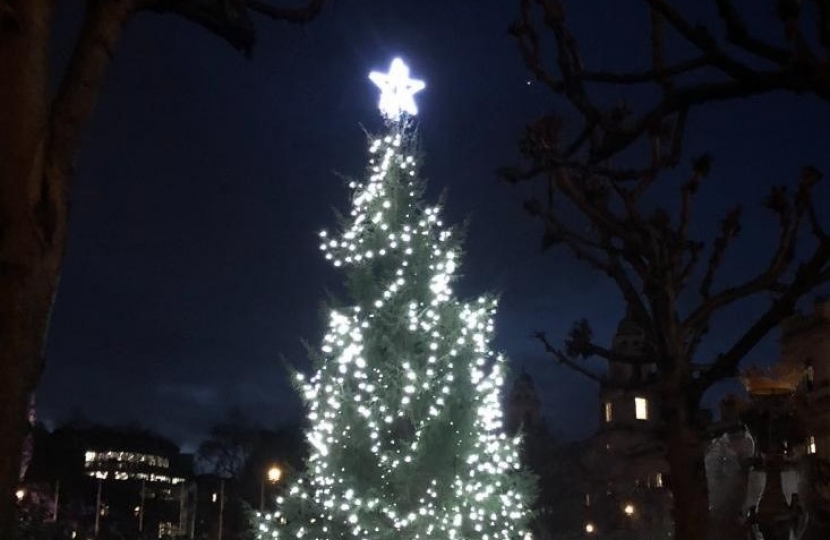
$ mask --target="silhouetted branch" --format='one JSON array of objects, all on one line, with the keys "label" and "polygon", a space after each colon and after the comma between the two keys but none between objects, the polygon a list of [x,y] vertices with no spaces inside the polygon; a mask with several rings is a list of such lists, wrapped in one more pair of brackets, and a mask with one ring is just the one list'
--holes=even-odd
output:
[{"label": "silhouetted branch", "polygon": [[320,12],[326,0],[310,0],[305,6],[292,8],[280,8],[261,0],[245,0],[248,7],[251,10],[276,20],[280,20],[295,24],[308,22],[317,16]]},{"label": "silhouetted branch", "polygon": [[741,228],[740,223],[741,207],[736,205],[721,222],[720,234],[715,238],[714,245],[710,255],[705,274],[700,287],[700,293],[703,298],[709,298],[711,288],[715,274],[722,264],[724,254],[733,240],[739,235]]},{"label": "silhouetted branch", "polygon": [[79,36],[66,72],[59,85],[51,106],[46,141],[45,153],[47,165],[39,195],[41,216],[47,216],[41,243],[51,243],[55,234],[64,227],[68,213],[68,181],[83,128],[90,117],[106,70],[124,25],[137,7],[136,1],[109,2],[97,0],[89,0],[87,4]]},{"label": "silhouetted branch", "polygon": [[569,358],[563,353],[551,345],[543,332],[534,332],[534,337],[542,343],[546,352],[552,355],[560,363],[581,374],[584,376],[601,384],[605,382],[605,380],[602,376],[598,375],[583,367]]},{"label": "silhouetted branch", "polygon": [[771,305],[727,351],[719,355],[710,369],[703,373],[695,383],[696,391],[701,395],[710,385],[719,380],[735,376],[739,363],[757,343],[785,318],[794,312],[797,300],[820,285],[828,282],[830,277],[830,242],[820,242],[809,260],[799,265],[792,282],[783,287],[783,292],[775,299]]},{"label": "silhouetted branch", "polygon": [[[750,35],[730,1],[718,0],[719,13],[725,24],[727,41],[755,57],[774,62],[772,69],[762,70],[754,68],[727,52],[705,26],[692,23],[667,0],[642,0],[649,8],[652,18],[652,69],[619,73],[586,70],[582,63],[577,41],[566,25],[565,9],[559,0],[521,0],[521,19],[510,28],[517,38],[523,59],[535,77],[556,92],[567,98],[583,117],[595,138],[590,147],[591,164],[598,164],[626,148],[668,116],[704,103],[736,99],[777,90],[812,93],[830,102],[830,77],[826,76],[827,67],[817,59],[764,42]],[[626,122],[621,123],[593,101],[584,87],[584,83],[623,84],[656,84],[661,90],[660,99]],[[665,24],[699,51],[699,56],[671,64],[665,58],[663,30]],[[553,34],[556,45],[556,75],[546,65],[540,39],[534,24],[534,7],[540,11],[543,23]],[[688,74],[701,74],[684,85],[677,88],[677,76]],[[584,131],[578,140],[564,146],[570,149],[579,148],[584,140]],[[722,75],[713,77],[712,67]]]},{"label": "silhouetted branch", "polygon": [[625,73],[616,73],[604,71],[590,72],[585,72],[579,75],[580,79],[586,82],[617,84],[627,85],[634,84],[652,83],[660,80],[669,78],[702,68],[707,65],[707,59],[704,57],[698,57],[692,59],[680,62],[670,67],[661,69],[651,69],[644,71]]},{"label": "silhouetted branch", "polygon": [[719,14],[725,24],[726,30],[725,36],[727,41],[763,59],[782,65],[787,64],[791,58],[791,52],[761,40],[749,34],[744,22],[738,11],[734,6],[731,0],[716,0]]},{"label": "silhouetted branch", "polygon": [[[688,113],[696,106],[720,101],[745,98],[776,90],[808,92],[830,102],[830,79],[825,68],[798,47],[798,31],[791,28],[793,51],[761,40],[751,34],[730,0],[717,0],[719,16],[726,27],[726,44],[720,43],[704,25],[691,23],[669,0],[642,0],[650,15],[651,69],[616,73],[585,69],[577,41],[567,26],[564,6],[557,0],[520,0],[521,18],[511,28],[526,64],[536,78],[567,99],[583,119],[574,135],[567,134],[561,114],[547,115],[527,127],[520,149],[531,165],[507,175],[514,182],[539,178],[547,185],[547,207],[537,202],[532,212],[545,224],[544,245],[565,244],[576,257],[610,276],[639,320],[654,323],[647,330],[658,354],[671,370],[692,359],[678,357],[678,350],[692,355],[707,329],[713,312],[759,293],[774,293],[777,308],[751,328],[743,341],[737,343],[707,372],[726,373],[733,358],[748,351],[747,346],[778,322],[789,309],[789,298],[799,298],[826,280],[826,266],[807,272],[799,280],[785,279],[792,266],[799,232],[805,219],[819,246],[827,243],[828,233],[819,220],[811,192],[820,175],[813,167],[804,171],[793,196],[775,188],[764,203],[778,217],[779,235],[768,263],[754,275],[734,285],[715,291],[715,282],[727,251],[741,230],[739,207],[726,214],[709,250],[699,289],[702,300],[684,319],[679,316],[677,303],[704,255],[704,242],[689,237],[695,196],[712,163],[708,154],[695,160],[691,177],[681,188],[679,213],[676,225],[663,208],[649,213],[643,209],[644,196],[661,174],[679,164]],[[585,87],[591,83],[619,85],[655,84],[660,94],[637,114],[625,104],[599,105]],[[676,33],[697,51],[693,58],[670,62],[666,51],[667,31]],[[647,167],[616,167],[611,161],[626,151],[646,144],[651,156]],[[548,59],[534,21],[538,14],[541,24],[553,35],[555,57]],[[562,202],[569,203],[589,225],[572,225],[562,220]],[[611,352],[587,344],[581,351],[607,358]],[[730,46],[742,49],[748,54],[736,56]],[[780,17],[785,24],[792,24],[790,15]],[[760,59],[762,67],[749,62]]]},{"label": "silhouetted branch", "polygon": [[728,288],[711,297],[708,296],[711,283],[711,275],[720,263],[720,259],[730,236],[736,234],[737,218],[731,219],[732,213],[724,221],[721,234],[716,241],[709,267],[700,291],[705,300],[684,322],[684,327],[693,328],[708,321],[714,311],[741,299],[766,290],[782,291],[782,285],[778,282],[792,262],[795,255],[796,244],[801,222],[810,205],[812,187],[817,180],[818,171],[812,170],[802,174],[796,197],[791,201],[786,195],[784,187],[774,187],[767,199],[765,205],[779,216],[779,240],[775,251],[768,265],[759,274],[740,285]]}]

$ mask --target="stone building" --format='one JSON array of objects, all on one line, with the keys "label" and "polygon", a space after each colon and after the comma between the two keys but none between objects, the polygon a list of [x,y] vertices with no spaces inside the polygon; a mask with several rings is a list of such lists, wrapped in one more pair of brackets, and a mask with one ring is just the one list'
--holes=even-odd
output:
[{"label": "stone building", "polygon": [[747,496],[744,506],[747,527],[761,533],[766,540],[790,539],[815,540],[830,538],[830,420],[830,300],[818,299],[809,314],[796,314],[785,321],[780,327],[780,357],[778,362],[767,370],[749,369],[741,377],[748,394],[748,400],[739,418],[749,429],[755,441],[755,451],[747,467]]},{"label": "stone building", "polygon": [[21,504],[36,498],[47,511],[46,520],[63,524],[71,537],[92,538],[110,538],[133,535],[145,538],[190,538],[192,529],[192,455],[180,453],[178,446],[165,438],[137,429],[124,429],[96,426],[64,426],[50,433],[40,429],[39,440],[35,441],[33,459],[18,495]]},{"label": "stone building", "polygon": [[668,492],[665,488],[668,470],[664,447],[658,436],[660,410],[652,390],[657,365],[650,363],[643,328],[629,313],[619,324],[610,349],[614,354],[623,357],[625,361],[609,361],[606,376],[599,390],[599,429],[587,442],[582,461],[586,474],[584,502],[586,518],[584,529],[587,537],[605,537],[612,532],[621,538],[666,538],[671,526]]},{"label": "stone building", "polygon": [[[740,376],[747,395],[723,397],[718,421],[708,421],[711,442],[707,451],[706,468],[709,487],[711,529],[715,538],[766,540],[825,540],[830,537],[830,300],[818,299],[809,314],[796,314],[780,326],[780,357],[776,364],[768,368],[750,368]],[[550,515],[552,502],[561,503],[561,497],[550,496],[566,483],[571,489],[571,497],[580,498],[581,525],[539,521],[539,529],[557,532],[552,536],[572,539],[575,526],[583,537],[626,540],[671,538],[670,472],[658,431],[660,427],[659,405],[651,390],[657,366],[649,360],[643,328],[629,315],[620,322],[612,343],[612,352],[625,357],[625,362],[609,361],[604,380],[599,389],[599,427],[593,437],[572,446],[579,457],[564,470],[541,466],[554,460],[539,455],[553,452],[537,441],[545,432],[540,426],[539,403],[532,381],[524,372],[518,379],[508,402],[508,425],[514,429],[523,425],[528,439],[526,461],[535,470],[539,469],[543,496],[538,506],[542,515]],[[565,480],[554,478],[558,474],[571,475]]]}]

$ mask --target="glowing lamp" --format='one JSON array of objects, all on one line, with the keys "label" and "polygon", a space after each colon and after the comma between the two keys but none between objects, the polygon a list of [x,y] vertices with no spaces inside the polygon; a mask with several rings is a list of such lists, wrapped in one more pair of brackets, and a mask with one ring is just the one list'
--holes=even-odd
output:
[{"label": "glowing lamp", "polygon": [[273,466],[268,469],[267,473],[267,477],[269,482],[274,483],[278,482],[282,477],[282,469],[277,466]]}]

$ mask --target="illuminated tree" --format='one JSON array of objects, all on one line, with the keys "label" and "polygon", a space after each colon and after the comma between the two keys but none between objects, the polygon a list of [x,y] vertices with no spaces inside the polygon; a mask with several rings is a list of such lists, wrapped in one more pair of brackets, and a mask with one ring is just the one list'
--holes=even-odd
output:
[{"label": "illuminated tree", "polygon": [[336,234],[320,233],[321,248],[335,267],[344,268],[350,304],[332,309],[328,329],[310,377],[297,376],[308,408],[310,453],[305,476],[289,487],[286,497],[277,500],[278,512],[259,519],[260,538],[358,539],[403,538],[469,538],[517,540],[527,531],[527,502],[533,479],[519,467],[518,440],[503,433],[500,395],[506,360],[489,349],[496,301],[488,296],[466,304],[455,299],[451,287],[460,258],[460,239],[457,231],[442,224],[439,207],[422,203],[423,183],[416,173],[413,96],[424,84],[408,79],[407,67],[397,59],[388,74],[372,73],[372,80],[382,88],[381,108],[387,120],[387,134],[371,141],[368,179],[351,182],[353,209]]}]

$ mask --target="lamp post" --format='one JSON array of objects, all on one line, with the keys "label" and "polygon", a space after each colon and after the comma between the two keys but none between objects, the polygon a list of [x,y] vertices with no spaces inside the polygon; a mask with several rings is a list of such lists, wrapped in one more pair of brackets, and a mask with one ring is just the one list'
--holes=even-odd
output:
[{"label": "lamp post", "polygon": [[276,465],[272,465],[266,472],[266,476],[262,479],[261,483],[260,500],[260,511],[263,513],[264,509],[265,489],[266,481],[271,484],[276,484],[282,477],[282,469]]}]

